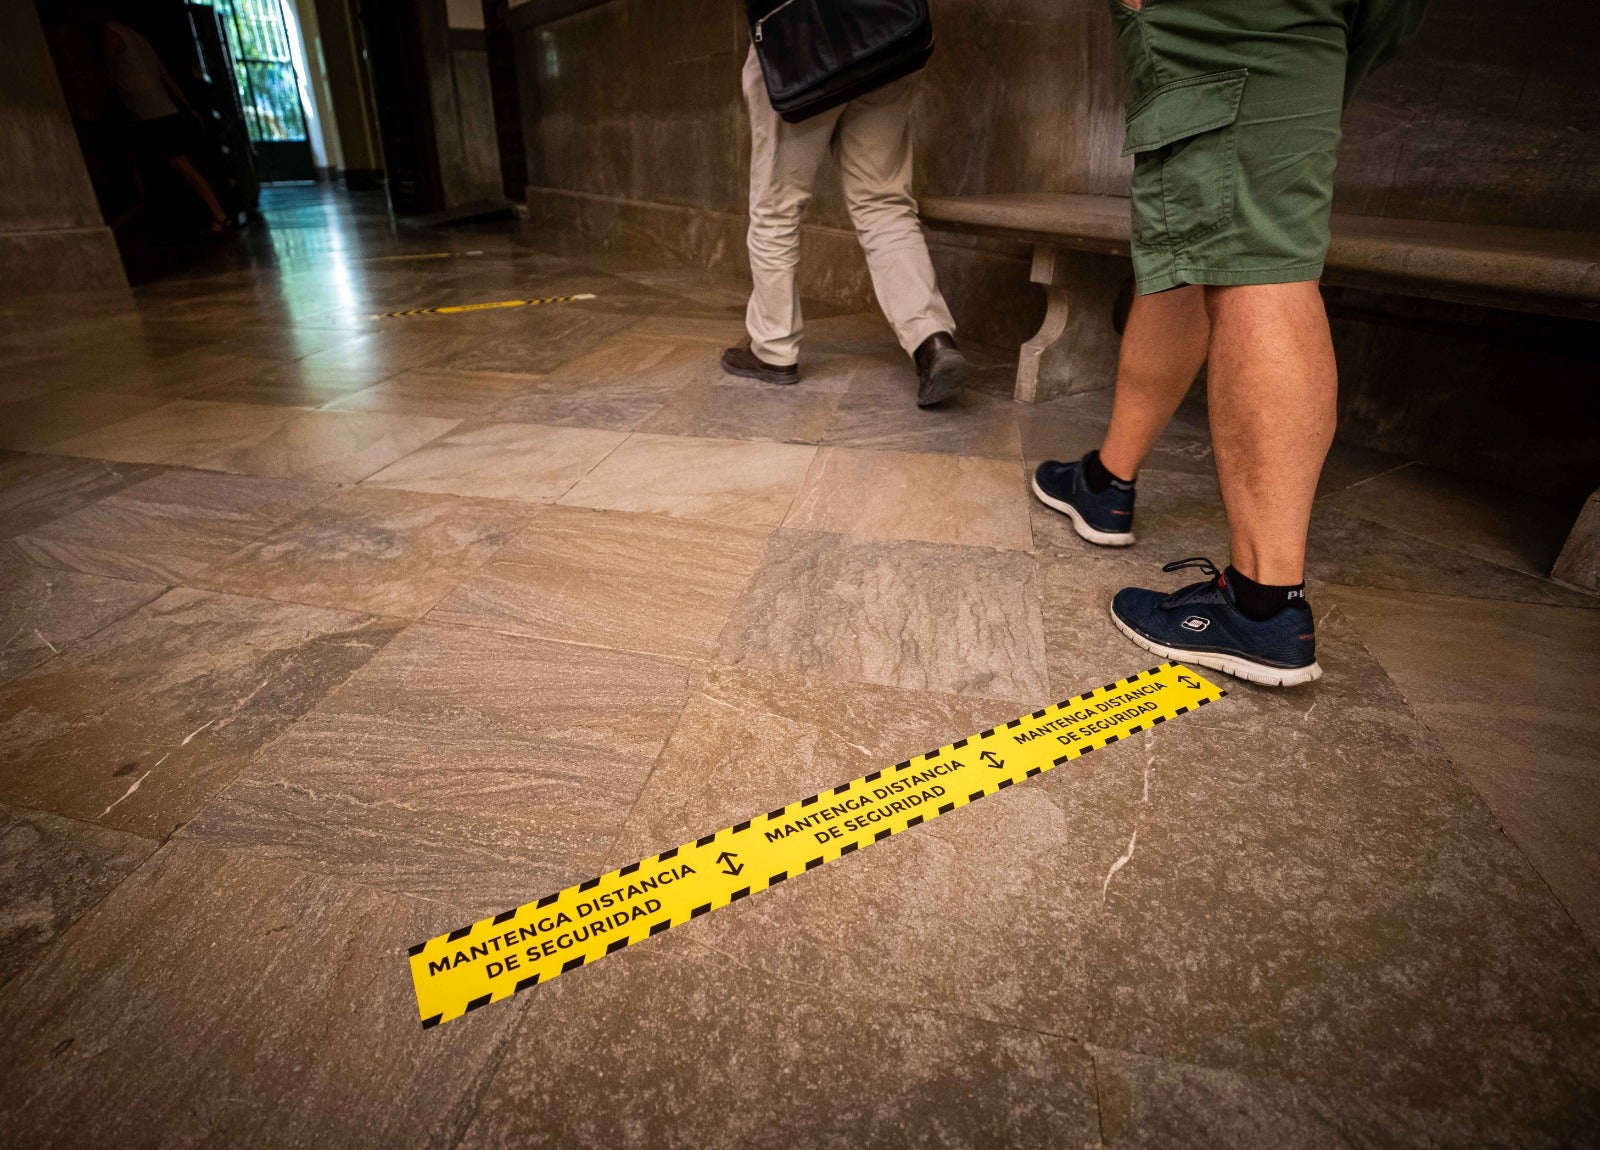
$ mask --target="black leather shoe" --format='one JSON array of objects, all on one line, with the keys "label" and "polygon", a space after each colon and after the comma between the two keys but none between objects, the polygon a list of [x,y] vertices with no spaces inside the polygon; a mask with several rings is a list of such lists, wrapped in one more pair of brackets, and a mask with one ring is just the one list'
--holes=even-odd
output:
[{"label": "black leather shoe", "polygon": [[727,348],[721,358],[721,366],[725,372],[737,376],[757,379],[769,383],[784,385],[797,384],[799,377],[797,364],[782,366],[769,364],[761,360],[746,346]]},{"label": "black leather shoe", "polygon": [[929,336],[916,350],[913,358],[918,371],[919,381],[917,406],[925,408],[950,400],[960,393],[969,366],[957,348],[952,336],[945,331]]}]

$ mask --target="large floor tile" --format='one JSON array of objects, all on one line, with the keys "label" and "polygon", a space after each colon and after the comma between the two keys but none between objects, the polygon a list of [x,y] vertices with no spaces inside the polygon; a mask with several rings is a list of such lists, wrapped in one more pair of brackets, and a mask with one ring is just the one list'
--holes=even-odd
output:
[{"label": "large floor tile", "polygon": [[641,430],[652,433],[738,439],[755,439],[814,444],[822,440],[838,402],[837,395],[802,387],[752,387],[709,382],[683,388],[639,426]]},{"label": "large floor tile", "polygon": [[569,427],[553,427],[511,422],[483,422],[464,425],[370,477],[367,484],[425,492],[536,502],[551,502],[564,494],[624,441],[626,432]]},{"label": "large floor tile", "polygon": [[229,471],[339,483],[355,483],[451,430],[458,421],[427,416],[371,412],[306,411],[254,441],[228,446],[205,460],[202,466]]},{"label": "large floor tile", "polygon": [[0,799],[160,839],[182,824],[241,770],[250,755],[279,734],[392,638],[395,624],[345,612],[177,589],[68,649],[34,671],[0,688]]},{"label": "large floor tile", "polygon": [[879,368],[855,372],[823,440],[826,444],[885,450],[927,452],[1015,459],[1022,452],[1012,402],[975,391],[964,391],[958,398],[932,409],[919,409],[915,403],[916,377],[911,367]]},{"label": "large floor tile", "polygon": [[1044,702],[1048,690],[1038,574],[1033,560],[1025,554],[919,543],[854,540],[844,536],[782,530],[773,535],[763,567],[723,632],[721,659],[746,666],[921,690]]},{"label": "large floor tile", "polygon": [[1396,468],[1345,489],[1327,500],[1329,505],[1356,516],[1499,565],[1541,576],[1548,574],[1571,524],[1571,515],[1556,505],[1494,486],[1458,477],[1418,464]]},{"label": "large floor tile", "polygon": [[7,405],[44,395],[61,389],[63,385],[60,382],[34,376],[15,374],[0,368],[0,411]]},{"label": "large floor tile", "polygon": [[117,493],[20,537],[16,543],[40,564],[115,578],[163,583],[180,583],[198,576],[302,510],[332,494],[333,489],[303,481],[174,470]]},{"label": "large floor tile", "polygon": [[21,374],[77,390],[139,395],[157,399],[172,399],[261,372],[273,366],[274,359],[247,355],[219,353],[186,341],[164,341],[147,337],[136,340],[99,340],[21,365],[16,370]]},{"label": "large floor tile", "polygon": [[698,349],[665,339],[638,339],[630,332],[564,364],[546,377],[527,382],[524,392],[495,410],[495,418],[552,425],[633,431],[684,389],[720,377],[715,362]]},{"label": "large floor tile", "polygon": [[653,759],[666,743],[684,702],[692,669],[682,662],[649,655],[550,642],[468,628],[416,624],[407,629],[385,652],[329,699],[321,714],[404,717],[418,729],[433,728],[441,738],[523,741],[596,750],[630,760]]},{"label": "large floor tile", "polygon": [[48,814],[0,804],[0,987],[23,971],[57,938],[148,858],[158,845],[152,840]]},{"label": "large floor tile", "polygon": [[560,304],[519,310],[514,318],[503,318],[501,323],[477,324],[471,316],[449,317],[449,343],[416,362],[420,366],[522,375],[546,373],[595,348],[634,322],[634,317],[583,310]]},{"label": "large floor tile", "polygon": [[691,671],[684,665],[654,657],[453,627],[415,626],[265,752],[184,831],[202,840],[383,888],[445,900],[467,917],[493,913],[598,873],[682,707]]},{"label": "large floor tile", "polygon": [[168,399],[186,397],[209,388],[254,376],[275,366],[278,359],[259,356],[219,353],[210,348],[197,347],[147,361],[131,367],[122,366],[94,380],[92,386],[122,393]]},{"label": "large floor tile", "polygon": [[[295,419],[298,413],[289,408],[176,400],[96,429],[61,440],[51,447],[58,453],[134,463],[157,463],[204,468],[220,455],[263,441]],[[148,409],[150,401],[138,400]]]},{"label": "large floor tile", "polygon": [[557,506],[540,511],[488,564],[439,603],[429,615],[430,621],[480,627],[501,632],[687,658],[710,658],[729,613],[761,562],[769,531],[688,520]]},{"label": "large floor tile", "polygon": [[507,1009],[449,1028],[425,1032],[419,1027],[405,959],[405,946],[451,926],[454,910],[303,874],[289,867],[184,843],[167,847],[0,994],[0,1038],[7,1051],[7,1073],[0,1077],[0,1111],[7,1115],[6,1141],[28,1147],[199,1146],[426,1146],[451,1142],[470,1109],[473,1085],[487,1069],[516,1015]]},{"label": "large floor tile", "polygon": [[1467,759],[1462,768],[1513,841],[1525,853],[1593,945],[1600,952],[1600,781],[1558,772],[1476,765]]},{"label": "large floor tile", "polygon": [[528,389],[530,377],[449,371],[435,369],[419,369],[399,373],[369,387],[336,398],[325,405],[329,411],[376,411],[459,419],[477,415]]},{"label": "large floor tile", "polygon": [[495,409],[493,415],[497,419],[523,423],[627,432],[635,430],[664,405],[683,386],[676,374],[650,373],[644,375],[582,380],[565,376],[525,384],[524,392]]},{"label": "large floor tile", "polygon": [[98,460],[86,460],[60,456],[0,452],[0,538],[9,538],[36,528],[126,487],[158,474],[160,469],[145,466],[113,464]]},{"label": "large floor tile", "polygon": [[369,487],[349,488],[301,513],[200,579],[207,587],[239,594],[408,618],[418,617],[495,553],[524,519],[519,507]]},{"label": "large floor tile", "polygon": [[1007,721],[1031,709],[1031,703],[918,692],[769,671],[712,665],[694,679],[685,710],[629,819],[626,831],[611,852],[611,865],[620,865],[674,846]]},{"label": "large floor tile", "polygon": [[1576,609],[1336,586],[1330,594],[1455,762],[1462,768],[1593,941],[1600,945],[1600,698],[1594,685],[1600,678],[1600,612]]},{"label": "large floor tile", "polygon": [[[76,390],[56,391],[0,406],[0,448],[33,451],[52,449],[58,443],[128,419],[161,406],[163,401],[149,397]],[[78,452],[68,449],[63,454],[99,454],[92,452]],[[152,460],[129,460],[148,463]]]},{"label": "large floor tile", "polygon": [[300,359],[295,373],[299,378],[324,379],[365,380],[369,385],[390,375],[413,368],[452,346],[449,334],[436,327],[425,329],[390,325],[379,330],[340,341],[332,346]]},{"label": "large floor tile", "polygon": [[1467,598],[1571,605],[1600,609],[1600,598],[1565,588],[1549,580],[1483,559],[1466,552],[1434,543],[1382,522],[1366,519],[1321,502],[1314,509],[1308,545],[1307,575],[1328,582],[1397,590],[1440,592]]},{"label": "large floor tile", "polygon": [[498,912],[598,874],[653,762],[648,754],[626,755],[540,739],[537,735],[465,732],[416,719],[408,709],[420,684],[412,682],[397,689],[388,708],[353,714],[335,707],[306,717],[267,750],[183,832],[187,837],[261,857],[291,860],[304,869],[354,880],[376,888],[442,900],[460,908],[463,921]]},{"label": "large floor tile", "polygon": [[783,524],[789,528],[842,533],[865,538],[898,539],[1024,550],[1032,547],[1023,471],[1015,461],[959,456],[826,448],[821,450]]},{"label": "large floor tile", "polygon": [[194,393],[193,398],[206,401],[313,408],[319,408],[371,386],[390,373],[387,366],[359,367],[343,367],[333,364],[314,364],[306,359],[279,364],[248,377],[216,385]]},{"label": "large floor tile", "polygon": [[817,451],[807,446],[636,434],[630,437],[561,499],[563,504],[613,510],[656,513],[751,527],[773,526],[782,521]]},{"label": "large floor tile", "polygon": [[603,964],[543,987],[518,1006],[525,1012],[466,1129],[462,1147],[620,1147],[1089,1146],[1099,1139],[1089,1055],[1073,1040],[979,1022],[942,1011],[902,1009],[867,997],[825,993],[801,984],[767,981],[735,955],[692,945],[678,932],[614,955]]},{"label": "large floor tile", "polygon": [[161,594],[165,588],[159,583],[130,581],[47,568],[32,561],[15,542],[0,542],[0,683],[4,683],[47,661],[72,643],[120,619]]},{"label": "large floor tile", "polygon": [[1499,1118],[1544,1132],[1582,1128],[1600,1111],[1600,975],[1590,946],[1421,724],[1399,704],[1319,708],[1303,725],[1214,725],[1233,697],[1157,729],[1150,741],[1150,804],[1130,827],[1129,860],[1111,877],[1094,955],[1092,1043],[1250,1075],[1275,1075],[1409,1107]]},{"label": "large floor tile", "polygon": [[1252,1150],[1278,1150],[1283,1147],[1324,1147],[1330,1150],[1357,1150],[1385,1146],[1431,1147],[1440,1150],[1473,1150],[1486,1146],[1553,1146],[1559,1143],[1486,1112],[1466,1113],[1462,1109],[1426,1110],[1373,1098],[1365,1092],[1321,1089],[1272,1075],[1245,1075],[1114,1050],[1093,1049],[1102,1138],[1107,1149],[1200,1145]]}]

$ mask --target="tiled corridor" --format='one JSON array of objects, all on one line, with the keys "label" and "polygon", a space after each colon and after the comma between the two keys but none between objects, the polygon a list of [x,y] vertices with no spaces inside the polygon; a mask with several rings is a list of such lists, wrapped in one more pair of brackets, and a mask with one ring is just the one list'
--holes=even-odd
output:
[{"label": "tiled corridor", "polygon": [[[405,957],[407,945],[1152,664],[1106,620],[1109,594],[1132,581],[1160,586],[1162,561],[1228,550],[1202,410],[1186,410],[1141,479],[1141,544],[1129,553],[1093,553],[1027,494],[1027,466],[1094,447],[1109,407],[1104,391],[1032,408],[1010,402],[1011,366],[995,354],[953,410],[917,411],[912,373],[878,316],[810,310],[801,385],[785,390],[722,376],[716,354],[742,332],[740,287],[696,272],[518,245],[509,231],[397,232],[377,202],[306,190],[274,192],[254,265],[139,288],[134,303],[15,306],[0,317],[0,1146],[521,1146],[1006,1145],[1442,1146],[1596,1144],[1600,1110],[1600,601],[1542,578],[1568,524],[1403,459],[1337,445],[1312,527],[1311,579],[1325,680],[1277,694],[1237,682],[1212,706],[437,1030],[420,1030]],[[378,320],[402,309],[584,293],[592,300]]]}]

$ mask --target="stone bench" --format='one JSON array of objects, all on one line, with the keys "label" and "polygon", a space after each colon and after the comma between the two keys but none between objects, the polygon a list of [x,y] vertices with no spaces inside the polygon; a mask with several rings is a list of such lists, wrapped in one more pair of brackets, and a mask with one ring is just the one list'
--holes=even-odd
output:
[{"label": "stone bench", "polygon": [[[1063,259],[1067,250],[1121,258],[1129,254],[1130,212],[1126,197],[1071,194],[1013,194],[922,198],[921,217],[932,228],[1025,241],[1034,244],[1031,279],[1046,289],[1048,309],[1039,331],[1021,347],[1014,398],[1031,403],[1106,386],[1114,377],[1117,345],[1111,314],[1118,289],[1130,272],[1120,261]],[[1324,282],[1385,292],[1600,322],[1600,234],[1334,214]],[[1600,495],[1598,491],[1571,536],[1554,573],[1567,582],[1600,591]]]}]

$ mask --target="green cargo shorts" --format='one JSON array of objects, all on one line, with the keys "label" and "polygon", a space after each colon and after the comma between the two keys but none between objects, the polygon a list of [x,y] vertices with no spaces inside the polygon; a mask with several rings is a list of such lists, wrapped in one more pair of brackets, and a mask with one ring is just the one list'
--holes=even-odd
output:
[{"label": "green cargo shorts", "polygon": [[1231,285],[1293,282],[1319,279],[1328,247],[1334,167],[1343,107],[1359,80],[1402,47],[1419,25],[1427,0],[1143,0],[1109,0],[1117,28],[1128,106],[1124,154],[1136,157],[1132,180],[1132,251],[1138,290],[1144,295],[1184,284]]}]

